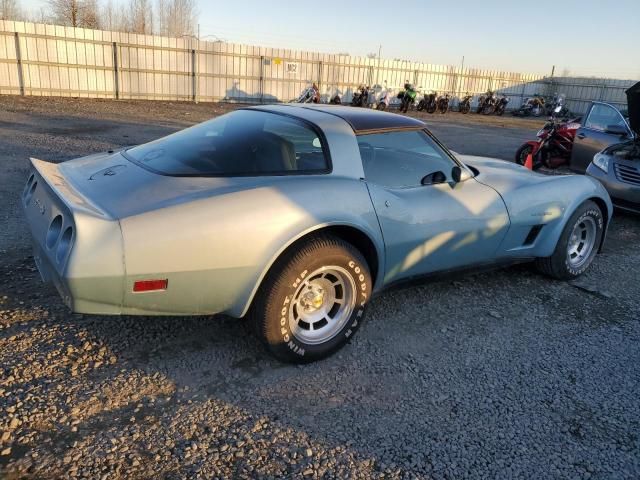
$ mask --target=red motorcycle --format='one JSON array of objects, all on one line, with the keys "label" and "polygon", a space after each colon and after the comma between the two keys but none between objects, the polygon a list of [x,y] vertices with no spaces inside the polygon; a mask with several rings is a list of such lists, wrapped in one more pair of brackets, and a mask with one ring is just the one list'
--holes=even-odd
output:
[{"label": "red motorcycle", "polygon": [[562,165],[568,164],[571,157],[571,153],[576,132],[580,126],[580,118],[567,121],[559,122],[555,118],[551,118],[537,134],[538,141],[529,141],[522,145],[516,153],[515,160],[519,165],[524,165],[530,153],[532,156],[533,169],[536,170],[543,166],[550,168],[556,168]]}]

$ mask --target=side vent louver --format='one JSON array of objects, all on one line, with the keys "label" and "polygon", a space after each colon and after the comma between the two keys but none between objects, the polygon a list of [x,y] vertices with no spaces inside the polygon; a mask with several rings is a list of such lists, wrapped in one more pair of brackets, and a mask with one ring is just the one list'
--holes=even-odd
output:
[{"label": "side vent louver", "polygon": [[543,225],[536,225],[531,228],[523,244],[524,245],[531,245],[534,243],[543,227]]}]

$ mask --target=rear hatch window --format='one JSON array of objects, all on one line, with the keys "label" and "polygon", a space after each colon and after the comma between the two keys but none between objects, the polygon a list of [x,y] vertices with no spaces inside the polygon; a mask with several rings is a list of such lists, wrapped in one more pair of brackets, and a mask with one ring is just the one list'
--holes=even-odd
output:
[{"label": "rear hatch window", "polygon": [[283,115],[255,110],[238,110],[152,142],[128,149],[124,154],[130,161],[159,174],[177,176],[248,176],[327,173],[330,167],[324,141],[315,127],[300,120]]}]

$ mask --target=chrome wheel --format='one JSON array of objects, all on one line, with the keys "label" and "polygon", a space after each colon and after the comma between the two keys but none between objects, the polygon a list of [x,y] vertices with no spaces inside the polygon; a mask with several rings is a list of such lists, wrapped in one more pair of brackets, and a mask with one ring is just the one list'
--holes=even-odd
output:
[{"label": "chrome wheel", "polygon": [[349,319],[354,309],[356,299],[355,295],[356,287],[354,279],[348,271],[338,266],[327,266],[310,273],[301,283],[294,295],[293,300],[289,306],[289,326],[292,334],[299,340],[307,344],[320,344],[329,340],[339,333]]},{"label": "chrome wheel", "polygon": [[589,216],[585,216],[575,224],[569,238],[567,248],[567,258],[569,263],[572,268],[581,268],[589,259],[594,247],[597,232],[597,228],[595,219]]}]

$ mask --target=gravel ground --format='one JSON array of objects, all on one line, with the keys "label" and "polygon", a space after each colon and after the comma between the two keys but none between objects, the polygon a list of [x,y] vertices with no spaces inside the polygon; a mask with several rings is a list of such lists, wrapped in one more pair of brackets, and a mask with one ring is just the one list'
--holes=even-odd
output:
[{"label": "gravel ground", "polygon": [[[525,265],[389,291],[372,302],[367,321],[351,344],[329,360],[301,367],[280,364],[264,353],[246,322],[223,317],[107,318],[69,314],[54,289],[39,282],[17,200],[26,177],[28,155],[56,161],[155,138],[234,107],[224,105],[101,101],[0,96],[0,259],[0,478],[48,478],[423,478],[427,479],[510,478],[634,479],[640,477],[640,336],[638,279],[640,218],[616,213],[606,248],[583,279],[572,284],[550,281]],[[425,116],[434,132],[455,151],[510,158],[518,144],[533,136],[541,121],[449,114]]]}]

